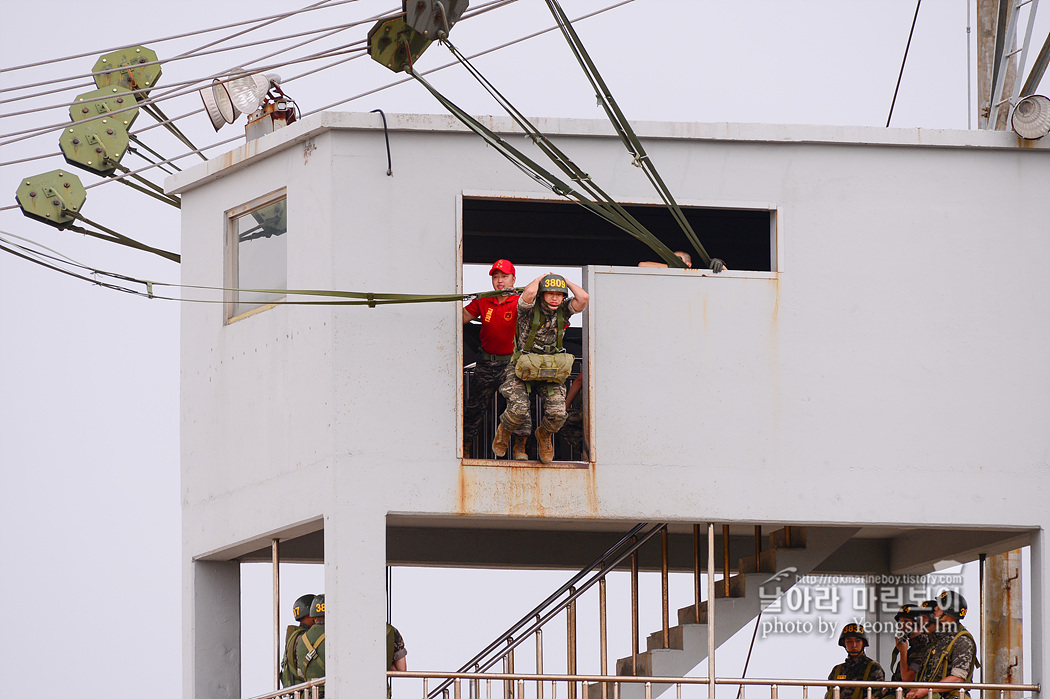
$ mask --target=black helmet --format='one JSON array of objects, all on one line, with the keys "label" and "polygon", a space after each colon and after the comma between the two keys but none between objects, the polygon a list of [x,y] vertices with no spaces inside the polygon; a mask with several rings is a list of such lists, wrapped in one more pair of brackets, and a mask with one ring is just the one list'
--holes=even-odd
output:
[{"label": "black helmet", "polygon": [[323,619],[325,615],[325,594],[321,594],[314,597],[311,603],[309,615],[310,617]]},{"label": "black helmet", "polygon": [[311,604],[315,596],[311,594],[308,594],[298,597],[293,604],[293,615],[296,621],[301,621],[310,615]]},{"label": "black helmet", "polygon": [[569,292],[565,278],[557,274],[549,274],[541,279],[538,289],[539,293],[550,292],[557,292],[567,296]]},{"label": "black helmet", "polygon": [[899,621],[903,618],[907,617],[913,619],[920,614],[925,612],[917,605],[906,604],[902,606],[898,612],[894,617],[895,621]]},{"label": "black helmet", "polygon": [[940,593],[937,599],[937,605],[947,614],[958,620],[964,619],[967,611],[967,604],[965,599],[960,593],[955,591],[945,590]]},{"label": "black helmet", "polygon": [[843,627],[838,640],[838,645],[845,647],[845,639],[852,637],[862,639],[864,648],[869,645],[868,639],[861,625],[854,623],[849,623]]}]

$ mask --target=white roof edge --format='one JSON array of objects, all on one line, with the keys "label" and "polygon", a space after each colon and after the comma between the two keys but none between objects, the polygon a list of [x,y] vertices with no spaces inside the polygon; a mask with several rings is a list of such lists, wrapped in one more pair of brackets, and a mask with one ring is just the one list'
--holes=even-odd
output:
[{"label": "white roof edge", "polygon": [[[631,123],[639,138],[758,143],[810,144],[1050,151],[1050,136],[1036,141],[1025,141],[1011,131],[893,128],[861,126],[780,125],[776,124],[673,122],[640,121]],[[243,167],[252,160],[280,151],[328,131],[339,130],[378,130],[383,128],[383,119],[379,113],[349,112],[323,112],[310,115],[289,126],[173,175],[165,179],[165,191],[173,195],[185,192]],[[615,138],[616,134],[608,120],[538,117],[529,119],[542,133],[553,136],[600,137]],[[469,133],[469,129],[452,116],[443,114],[387,114],[386,119],[388,130],[444,133],[453,132]],[[476,116],[478,120],[494,132],[502,134],[520,134],[521,130],[508,116]]]}]

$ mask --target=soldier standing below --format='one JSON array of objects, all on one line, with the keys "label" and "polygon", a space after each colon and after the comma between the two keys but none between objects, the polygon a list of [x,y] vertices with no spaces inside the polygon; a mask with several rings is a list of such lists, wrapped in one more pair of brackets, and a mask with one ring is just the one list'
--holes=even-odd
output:
[{"label": "soldier standing below", "polygon": [[[478,318],[481,324],[480,336],[481,352],[476,364],[470,386],[470,395],[465,405],[463,422],[464,456],[469,457],[469,452],[478,432],[486,410],[491,406],[493,397],[504,380],[507,366],[514,352],[514,334],[516,326],[518,294],[514,288],[516,278],[514,265],[506,259],[499,259],[492,266],[489,272],[493,289],[501,294],[495,296],[476,298],[463,308],[462,319],[464,324]],[[515,459],[526,460],[526,442],[529,432],[527,426],[515,433],[512,453]]]},{"label": "soldier standing below", "polygon": [[[933,611],[933,620],[930,630],[930,647],[916,681],[925,682],[954,683],[971,682],[976,663],[976,643],[972,635],[960,622],[967,612],[966,600],[959,592],[943,591],[937,598],[937,605]],[[909,691],[907,695],[908,699],[924,699],[932,690],[922,688]],[[956,697],[959,693],[946,688],[932,692]]]},{"label": "soldier standing below", "polygon": [[[388,670],[405,672],[407,669],[407,652],[403,638],[397,629],[388,622],[386,625],[386,645]],[[391,697],[391,685],[388,677],[388,699]]]},{"label": "soldier standing below", "polygon": [[514,359],[507,367],[504,381],[499,390],[507,400],[507,408],[501,416],[492,445],[493,452],[499,457],[505,455],[512,435],[522,427],[531,428],[529,393],[532,389],[543,398],[543,417],[536,430],[539,458],[544,464],[553,461],[552,437],[566,421],[566,388],[564,384],[567,373],[559,380],[531,380],[527,382],[518,376],[516,365],[522,355],[552,355],[564,353],[561,346],[565,325],[572,314],[582,312],[589,303],[589,294],[577,285],[556,274],[547,274],[536,278],[525,287],[519,299]]},{"label": "soldier standing below", "polygon": [[[313,624],[305,633],[300,635],[296,644],[296,659],[304,681],[325,678],[324,648],[325,634],[324,624],[325,608],[325,595],[321,594],[314,597],[311,603],[309,616],[313,619]],[[323,685],[320,689],[320,695],[325,694]]]},{"label": "soldier standing below", "polygon": [[310,616],[311,604],[315,596],[310,594],[299,597],[293,604],[293,615],[296,621],[301,623],[297,626],[288,626],[286,631],[285,654],[281,664],[281,672],[280,676],[282,687],[287,687],[305,681],[298,665],[295,651],[298,638],[314,625],[315,619]]},{"label": "soldier standing below", "polygon": [[[829,675],[827,680],[860,681],[868,680],[875,681],[882,681],[886,678],[880,665],[865,654],[864,649],[869,645],[867,637],[861,625],[854,623],[845,625],[840,633],[838,644],[846,650],[847,656],[845,662],[835,666]],[[867,695],[867,687],[846,688],[840,692],[840,699],[861,699]],[[833,699],[833,688],[829,686],[824,699]]]},{"label": "soldier standing below", "polygon": [[[894,617],[899,629],[891,656],[891,681],[899,681],[910,682],[915,681],[929,647],[929,637],[926,633],[926,628],[932,616],[932,611],[936,606],[936,600],[928,600],[919,605],[904,605]],[[887,688],[881,691],[883,697],[895,696],[895,689]]]}]

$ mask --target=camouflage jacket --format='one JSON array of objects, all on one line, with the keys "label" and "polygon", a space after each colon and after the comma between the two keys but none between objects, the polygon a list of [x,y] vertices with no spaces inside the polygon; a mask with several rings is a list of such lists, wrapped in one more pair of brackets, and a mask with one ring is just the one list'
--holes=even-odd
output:
[{"label": "camouflage jacket", "polygon": [[[876,662],[864,654],[854,657],[849,655],[845,662],[835,666],[829,674],[828,680],[860,681],[865,680],[882,681],[886,678],[882,667]],[[842,689],[840,693],[840,699],[860,699],[866,695],[866,688],[856,687],[851,690],[847,688]],[[833,688],[829,687],[825,695],[826,699],[831,699],[833,695]]]},{"label": "camouflage jacket", "polygon": [[534,309],[537,308],[541,316],[541,320],[530,352],[540,354],[552,354],[556,352],[557,330],[557,314],[559,309],[563,319],[566,323],[573,313],[570,297],[566,297],[558,309],[549,312],[545,310],[538,294],[533,304],[527,304],[520,298],[518,302],[518,309],[516,339],[516,351],[526,352],[526,344],[531,331]]},{"label": "camouflage jacket", "polygon": [[971,681],[976,661],[976,642],[968,630],[961,624],[952,624],[944,630],[931,633],[929,651],[919,671],[918,681],[939,681],[949,675],[953,675],[963,681]]}]

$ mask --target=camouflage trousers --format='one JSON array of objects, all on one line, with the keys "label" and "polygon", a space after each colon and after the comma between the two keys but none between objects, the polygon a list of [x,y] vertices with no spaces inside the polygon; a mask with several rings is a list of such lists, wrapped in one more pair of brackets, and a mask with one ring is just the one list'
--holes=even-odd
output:
[{"label": "camouflage trousers", "polygon": [[[508,363],[479,359],[476,364],[470,384],[470,394],[464,409],[463,431],[464,441],[473,441],[476,437],[484,420],[486,412],[492,409],[493,399],[497,390],[504,380]],[[527,436],[528,432],[527,427],[518,433],[522,436]]]},{"label": "camouflage trousers", "polygon": [[[500,419],[504,428],[513,433],[520,434],[523,428],[526,432],[531,432],[531,409],[530,394],[525,383],[515,375],[514,367],[511,363],[506,369],[505,378],[499,390],[507,401],[507,407]],[[554,433],[561,429],[566,420],[567,414],[565,405],[567,389],[564,383],[558,384],[547,382],[532,382],[532,393],[543,398],[543,412],[540,425],[547,431]]]}]

